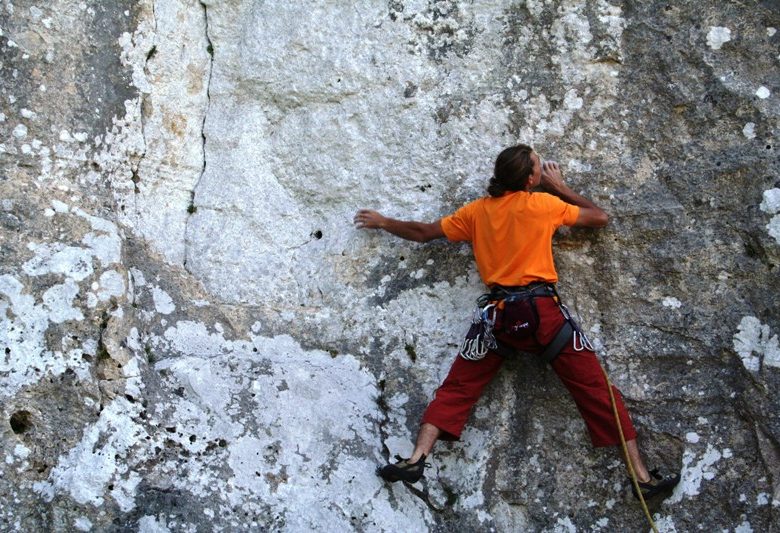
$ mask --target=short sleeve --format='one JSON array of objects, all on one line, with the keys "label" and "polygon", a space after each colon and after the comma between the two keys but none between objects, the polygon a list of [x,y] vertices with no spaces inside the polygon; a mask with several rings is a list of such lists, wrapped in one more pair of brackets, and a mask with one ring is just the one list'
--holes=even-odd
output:
[{"label": "short sleeve", "polygon": [[473,241],[473,219],[474,201],[462,207],[452,214],[441,219],[441,226],[446,238],[450,241]]},{"label": "short sleeve", "polygon": [[572,226],[576,223],[579,215],[579,207],[565,202],[556,196],[548,195],[548,203],[552,219],[555,226],[557,227],[561,225]]}]

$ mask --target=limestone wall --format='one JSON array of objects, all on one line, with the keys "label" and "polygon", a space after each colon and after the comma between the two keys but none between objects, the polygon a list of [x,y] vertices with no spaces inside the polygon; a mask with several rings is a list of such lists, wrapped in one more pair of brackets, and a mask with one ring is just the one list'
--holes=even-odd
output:
[{"label": "limestone wall", "polygon": [[449,367],[481,287],[468,247],[441,242],[419,245],[351,226],[355,209],[367,206],[397,217],[433,221],[482,194],[500,148],[523,141],[560,163],[571,186],[605,207],[612,219],[607,230],[561,230],[555,242],[561,292],[593,338],[614,381],[625,394],[651,465],[682,469],[683,481],[669,500],[652,508],[660,531],[768,531],[774,526],[780,502],[779,306],[780,200],[776,138],[780,108],[780,11],[774,2],[622,2],[605,0],[285,2],[162,0],[71,1],[4,0],[0,5],[0,366],[0,531],[387,530],[630,531],[648,528],[627,487],[622,465],[613,450],[593,450],[573,403],[550,369],[528,357],[509,361],[478,405],[461,442],[438,446],[426,482],[411,486],[383,484],[373,469],[389,457],[407,454],[421,413]]}]

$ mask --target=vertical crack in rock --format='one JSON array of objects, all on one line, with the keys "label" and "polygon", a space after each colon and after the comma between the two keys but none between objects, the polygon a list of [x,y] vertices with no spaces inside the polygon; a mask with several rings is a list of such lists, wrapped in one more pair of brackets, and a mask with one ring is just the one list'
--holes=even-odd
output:
[{"label": "vertical crack in rock", "polygon": [[206,85],[206,103],[203,115],[201,130],[203,157],[202,167],[200,175],[191,192],[191,197],[190,204],[187,209],[188,215],[185,222],[184,235],[184,255],[183,266],[187,271],[187,265],[189,254],[189,225],[191,216],[197,211],[195,204],[195,195],[205,173],[207,164],[206,157],[206,147],[207,139],[205,131],[207,118],[210,105],[210,87],[213,74],[214,56],[214,48],[209,33],[208,12],[208,8],[207,4],[201,1],[200,3],[203,8],[204,31],[207,43],[207,50],[209,57],[209,68],[208,79]]},{"label": "vertical crack in rock", "polygon": [[384,379],[380,379],[378,382],[378,387],[379,393],[376,399],[376,402],[381,414],[378,422],[380,438],[380,442],[382,447],[382,451],[385,458],[389,458],[390,454],[389,448],[387,447],[386,442],[389,436],[386,426],[389,419],[389,407],[386,400],[385,383]]}]

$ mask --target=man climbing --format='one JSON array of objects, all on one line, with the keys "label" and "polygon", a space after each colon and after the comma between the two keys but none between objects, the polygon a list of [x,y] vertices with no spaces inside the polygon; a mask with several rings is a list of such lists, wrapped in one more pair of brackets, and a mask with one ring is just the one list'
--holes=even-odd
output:
[{"label": "man climbing", "polygon": [[[554,285],[558,280],[552,253],[552,236],[560,225],[602,228],[608,224],[608,215],[593,202],[573,192],[564,182],[557,162],[545,162],[527,145],[520,144],[503,150],[497,158],[486,196],[433,223],[395,220],[372,210],[359,210],[353,219],[358,228],[381,229],[404,239],[423,242],[444,237],[451,241],[471,241],[480,276],[491,292],[480,299],[476,318],[447,376],[423,415],[412,457],[378,468],[377,473],[387,481],[417,482],[423,475],[426,459],[437,440],[458,440],[472,408],[497,372],[505,356],[521,351],[536,354],[549,362],[572,396],[584,420],[594,446],[619,446],[621,442],[606,377],[589,342],[561,303]],[[679,482],[679,475],[663,476],[646,468],[636,443],[636,433],[618,390],[612,386],[614,403],[619,415],[629,461],[645,499],[669,491]],[[544,192],[532,192],[539,185]]]}]

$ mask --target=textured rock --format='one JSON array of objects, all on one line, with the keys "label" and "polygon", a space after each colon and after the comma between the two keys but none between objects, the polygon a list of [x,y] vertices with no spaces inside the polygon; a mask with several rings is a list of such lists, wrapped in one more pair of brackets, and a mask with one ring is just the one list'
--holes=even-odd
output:
[{"label": "textured rock", "polygon": [[481,286],[467,247],[437,242],[423,246],[352,228],[351,217],[358,207],[374,207],[396,216],[434,220],[482,194],[499,148],[523,140],[562,164],[570,184],[608,209],[612,224],[604,231],[564,230],[555,238],[562,294],[586,324],[634,413],[649,462],[682,469],[683,481],[670,499],[652,509],[660,530],[771,531],[780,505],[778,264],[780,260],[780,185],[775,140],[780,108],[777,46],[780,15],[772,3],[555,1],[497,2],[429,1],[293,4],[239,1],[152,0],[107,2],[4,2],[0,7],[0,255],[2,467],[0,478],[0,530],[164,531],[225,530],[635,530],[648,527],[629,493],[615,452],[591,449],[575,407],[550,370],[528,357],[509,361],[477,407],[461,443],[439,445],[427,482],[412,487],[384,485],[372,470],[389,455],[411,451],[410,437],[426,404],[446,373]]}]

